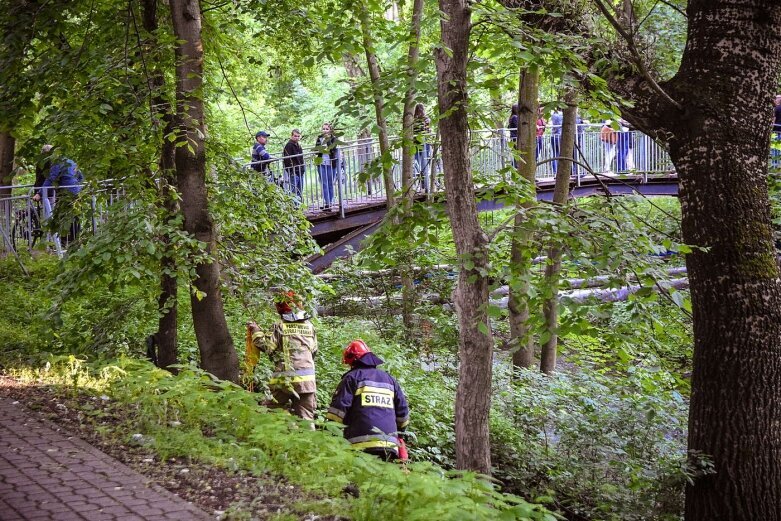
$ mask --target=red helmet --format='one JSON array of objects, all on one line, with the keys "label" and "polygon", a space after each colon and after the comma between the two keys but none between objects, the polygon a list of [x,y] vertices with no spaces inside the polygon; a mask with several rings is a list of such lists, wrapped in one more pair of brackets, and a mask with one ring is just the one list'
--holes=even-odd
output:
[{"label": "red helmet", "polygon": [[358,339],[351,342],[345,349],[343,353],[343,364],[352,365],[356,361],[366,354],[370,352],[369,348],[363,340]]},{"label": "red helmet", "polygon": [[298,297],[293,291],[285,291],[279,293],[275,298],[275,305],[278,313],[280,314],[293,313],[293,307],[300,308],[302,307]]}]

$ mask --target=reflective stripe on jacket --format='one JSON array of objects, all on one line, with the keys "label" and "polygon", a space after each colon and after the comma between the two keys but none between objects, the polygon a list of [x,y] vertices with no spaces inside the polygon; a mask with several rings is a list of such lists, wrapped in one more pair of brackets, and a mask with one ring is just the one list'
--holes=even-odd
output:
[{"label": "reflective stripe on jacket", "polygon": [[369,353],[356,362],[351,370],[344,375],[332,399],[326,418],[345,424],[344,436],[357,449],[384,448],[396,449],[399,443],[396,433],[403,430],[409,423],[409,410],[406,398],[398,383],[392,376],[373,365],[360,364],[364,359],[370,356],[382,363],[375,355]]},{"label": "reflective stripe on jacket", "polygon": [[312,393],[316,391],[316,383],[315,368],[313,356],[318,350],[316,334],[313,325],[307,320],[289,322],[284,320],[275,324],[270,339],[262,332],[257,332],[252,335],[253,344],[259,349],[267,353],[275,367],[269,382],[269,386],[287,390],[291,389],[298,393]]}]

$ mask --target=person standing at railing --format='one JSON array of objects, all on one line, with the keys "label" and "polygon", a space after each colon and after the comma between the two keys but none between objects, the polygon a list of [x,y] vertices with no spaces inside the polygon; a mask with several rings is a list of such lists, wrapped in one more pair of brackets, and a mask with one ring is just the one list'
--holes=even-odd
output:
[{"label": "person standing at railing", "polygon": [[518,104],[513,104],[511,108],[511,114],[507,126],[509,130],[510,140],[510,150],[512,153],[512,164],[513,168],[517,168],[516,157],[518,126]]},{"label": "person standing at railing", "polygon": [[537,161],[539,157],[542,152],[544,145],[543,138],[545,131],[546,125],[546,121],[543,117],[543,108],[539,106],[538,113],[538,117],[536,123],[536,141],[535,160]]},{"label": "person standing at railing", "polygon": [[561,136],[563,120],[563,113],[559,110],[555,110],[551,115],[551,134],[550,141],[553,161],[552,162],[552,167],[554,175],[557,172],[558,160],[556,159],[560,154]]},{"label": "person standing at railing", "polygon": [[417,103],[414,109],[413,129],[415,146],[415,150],[414,159],[418,166],[420,182],[422,183],[423,191],[428,193],[430,188],[428,171],[431,152],[430,146],[426,141],[426,136],[430,131],[430,119],[426,116],[424,107],[422,103]]},{"label": "person standing at railing", "polygon": [[611,121],[606,119],[600,131],[600,140],[603,144],[604,150],[604,163],[603,172],[612,172],[612,162],[616,152],[616,144],[618,140],[617,132],[611,127]]},{"label": "person standing at railing", "polygon": [[333,129],[331,124],[327,122],[322,125],[322,132],[317,138],[315,145],[317,152],[317,157],[321,159],[318,169],[322,190],[323,202],[323,206],[320,206],[320,210],[331,211],[334,197],[334,186],[335,174],[339,166],[339,157],[336,137],[333,134]]},{"label": "person standing at railing", "polygon": [[284,148],[283,156],[283,164],[286,175],[290,182],[290,190],[299,205],[302,201],[303,181],[304,180],[305,168],[303,154],[303,150],[300,144],[301,132],[297,129],[293,129],[289,140]]},{"label": "person standing at railing", "polygon": [[[47,177],[41,186],[41,190],[32,197],[36,201],[41,200],[42,196],[50,197],[49,188],[56,186],[60,188],[56,194],[56,201],[50,222],[50,228],[53,233],[57,233],[64,248],[79,237],[81,227],[79,218],[76,214],[75,203],[76,198],[81,191],[84,178],[82,173],[78,168],[75,162],[65,157],[50,158],[51,166]],[[54,148],[46,144],[42,150],[47,150],[51,153]]]},{"label": "person standing at railing", "polygon": [[620,130],[618,133],[616,147],[616,169],[617,173],[626,173],[631,165],[629,163],[631,160],[631,134],[626,121],[619,119]]},{"label": "person standing at railing", "polygon": [[270,168],[270,162],[273,158],[266,150],[267,141],[270,134],[264,131],[257,132],[255,137],[256,141],[252,148],[252,159],[251,168],[256,171],[264,175],[269,182],[274,182],[273,175]]}]

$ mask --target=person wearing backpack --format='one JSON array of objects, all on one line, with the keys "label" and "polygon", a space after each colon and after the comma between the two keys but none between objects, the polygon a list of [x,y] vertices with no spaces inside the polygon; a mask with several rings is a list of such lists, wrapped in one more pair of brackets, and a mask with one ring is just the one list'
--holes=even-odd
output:
[{"label": "person wearing backpack", "polygon": [[[81,226],[79,218],[75,211],[75,201],[82,188],[84,177],[74,161],[64,156],[51,157],[47,160],[51,163],[48,175],[38,191],[33,198],[36,202],[42,199],[42,194],[48,197],[56,194],[56,199],[49,226],[52,233],[57,233],[63,247],[76,240],[80,234]],[[51,153],[54,148],[50,145],[44,145],[42,151]],[[50,188],[57,187],[56,193]]]}]

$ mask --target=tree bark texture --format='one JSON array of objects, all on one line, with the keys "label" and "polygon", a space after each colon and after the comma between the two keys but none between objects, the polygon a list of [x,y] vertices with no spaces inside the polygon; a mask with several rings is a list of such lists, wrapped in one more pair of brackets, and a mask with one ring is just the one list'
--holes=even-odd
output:
[{"label": "tree bark texture", "polygon": [[[414,196],[412,173],[413,173],[414,151],[414,112],[417,90],[416,88],[422,13],[423,9],[423,0],[414,0],[410,27],[406,77],[407,77],[407,88],[404,101],[402,129],[402,198],[405,214],[411,210]],[[409,263],[405,261],[401,276],[403,297],[402,310],[403,323],[408,336],[410,336],[413,326],[413,312],[415,297],[415,290],[413,278]]]},{"label": "tree bark texture", "polygon": [[[509,344],[513,351],[513,366],[521,368],[530,368],[534,361],[534,343],[529,324],[530,312],[527,297],[532,264],[527,252],[530,240],[529,231],[524,228],[525,216],[517,213],[514,220],[513,237],[511,247],[511,269],[513,276],[522,281],[515,289],[511,289],[508,301],[510,332]],[[528,210],[537,204],[534,194],[536,190],[536,125],[539,103],[539,70],[535,67],[521,66],[519,78],[518,118],[517,141],[515,145],[517,158],[516,162],[519,176],[529,182],[533,192],[529,200],[521,205],[522,209]]]},{"label": "tree bark texture", "polygon": [[197,0],[169,0],[175,36],[178,41],[176,48],[176,76],[177,80],[176,97],[176,125],[177,129],[175,161],[178,187],[181,193],[181,206],[186,231],[205,244],[212,258],[212,262],[196,265],[197,278],[193,283],[196,290],[192,293],[191,302],[194,327],[201,357],[201,367],[219,378],[236,382],[238,378],[238,360],[226,322],[220,287],[220,267],[217,257],[214,224],[208,210],[204,135],[204,109],[202,95],[203,71],[203,47],[201,39],[201,14]]},{"label": "tree bark texture", "polygon": [[[541,347],[541,355],[540,370],[546,374],[552,374],[556,368],[558,337],[558,295],[562,257],[561,247],[555,242],[548,248],[548,259],[545,270],[545,286],[550,289],[551,295],[543,301],[543,312],[548,339]],[[553,205],[564,207],[568,202],[570,190],[570,178],[572,171],[572,161],[575,143],[577,109],[574,92],[570,89],[565,96],[566,106],[563,113],[560,153],[561,159],[557,163],[557,168],[553,199]],[[568,211],[563,207],[562,212]]]},{"label": "tree bark texture", "polygon": [[[11,185],[14,176],[15,144],[15,138],[8,132],[0,131],[0,186],[7,186]],[[0,196],[10,196],[10,189],[4,189],[0,188]]]},{"label": "tree bark texture", "polygon": [[[178,204],[173,196],[176,180],[175,143],[166,137],[175,134],[174,117],[172,107],[166,95],[165,78],[160,65],[162,51],[159,47],[157,32],[159,28],[157,8],[157,0],[142,0],[142,25],[148,33],[152,72],[149,80],[151,96],[150,100],[153,117],[152,125],[157,127],[162,123],[163,127],[160,139],[160,176],[159,181],[161,206],[169,227],[178,213]],[[178,364],[178,336],[177,332],[178,312],[178,284],[176,274],[177,267],[173,255],[166,253],[161,260],[161,270],[160,293],[158,299],[158,329],[155,337],[158,349],[157,363],[159,367],[174,371],[171,366]],[[164,234],[161,239],[164,249],[168,251],[171,240],[169,234]]]},{"label": "tree bark texture", "polygon": [[688,3],[688,37],[679,70],[672,79],[659,85],[676,103],[670,103],[641,76],[610,79],[611,87],[633,100],[635,106],[622,108],[623,116],[635,126],[669,142],[670,154],[679,174],[683,241],[702,248],[687,256],[693,310],[694,354],[688,448],[711,456],[717,474],[697,478],[686,490],[686,521],[781,521],[781,282],[775,258],[766,181],[772,106],[781,60],[781,4],[770,0],[693,0]]},{"label": "tree bark texture", "polygon": [[381,84],[381,73],[372,35],[368,9],[359,2],[357,6],[363,42],[372,89],[376,120],[378,128],[380,150],[382,157],[382,165],[383,179],[387,196],[386,205],[389,210],[395,203],[393,182],[391,164],[385,160],[390,152],[389,138],[386,119],[384,113],[384,99]]},{"label": "tree bark texture", "polygon": [[455,405],[456,467],[490,474],[489,416],[491,388],[493,340],[487,313],[489,283],[487,277],[487,238],[479,224],[470,163],[469,133],[467,116],[468,98],[466,81],[471,13],[466,0],[440,0],[442,45],[449,53],[440,48],[436,54],[440,124],[447,207],[456,249],[461,262],[454,300],[459,322],[459,379]]}]

